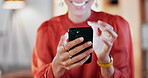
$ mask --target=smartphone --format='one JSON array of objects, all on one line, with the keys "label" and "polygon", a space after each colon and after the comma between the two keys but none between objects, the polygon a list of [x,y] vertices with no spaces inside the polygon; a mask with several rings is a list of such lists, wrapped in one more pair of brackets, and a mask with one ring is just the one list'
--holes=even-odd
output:
[{"label": "smartphone", "polygon": [[[79,28],[70,28],[68,34],[69,32],[69,41],[71,41],[77,38],[82,37],[84,38],[84,41],[81,43],[71,48],[70,50],[80,45],[85,43],[86,42],[90,41],[93,42],[93,31],[91,27],[83,27]],[[91,46],[81,51],[75,55],[71,56],[73,57],[81,53],[82,53],[87,50],[93,47]],[[89,59],[83,64],[87,64],[91,62],[92,58],[92,54],[91,52]]]}]

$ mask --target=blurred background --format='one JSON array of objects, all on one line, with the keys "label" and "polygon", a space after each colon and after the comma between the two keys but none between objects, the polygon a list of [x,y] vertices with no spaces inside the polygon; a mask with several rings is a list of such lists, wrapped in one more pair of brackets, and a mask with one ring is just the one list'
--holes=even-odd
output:
[{"label": "blurred background", "polygon": [[[54,16],[60,15],[66,13],[67,9],[67,8],[66,4],[61,4],[64,6],[61,6],[60,2],[65,0],[0,0],[0,77],[5,78],[32,78],[33,76],[30,69],[31,63],[31,57],[36,36],[36,32],[39,26],[45,21],[53,17]],[[148,34],[148,0],[96,0],[96,3],[91,7],[96,11],[102,11],[113,14],[120,15],[126,19],[129,22],[131,30],[133,45],[134,52],[135,72],[135,78],[148,78],[148,35],[145,34]],[[16,6],[10,6],[10,4],[14,4]],[[8,1],[12,1],[12,2],[8,2]],[[16,3],[12,3],[13,1]]]}]

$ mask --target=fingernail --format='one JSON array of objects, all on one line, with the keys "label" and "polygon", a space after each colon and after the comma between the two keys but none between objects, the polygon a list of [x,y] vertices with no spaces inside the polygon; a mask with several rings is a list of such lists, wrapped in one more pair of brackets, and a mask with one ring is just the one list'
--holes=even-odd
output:
[{"label": "fingernail", "polygon": [[92,42],[90,41],[86,44],[91,45],[92,45]]},{"label": "fingernail", "polygon": [[100,20],[98,20],[98,23],[102,23],[102,21]]},{"label": "fingernail", "polygon": [[93,24],[89,21],[87,21],[88,25],[92,26],[91,25]]},{"label": "fingernail", "polygon": [[83,41],[85,39],[82,37],[80,37],[79,40]]}]

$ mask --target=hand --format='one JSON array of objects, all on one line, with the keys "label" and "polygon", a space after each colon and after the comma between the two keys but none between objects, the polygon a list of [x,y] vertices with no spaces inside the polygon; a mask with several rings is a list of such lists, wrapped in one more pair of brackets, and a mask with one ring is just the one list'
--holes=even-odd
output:
[{"label": "hand", "polygon": [[[99,21],[97,22],[88,22],[88,24],[92,27],[93,31],[93,48],[97,56],[100,63],[109,63],[110,61],[110,59],[109,54],[114,42],[118,36],[116,33],[116,32],[113,31],[113,27],[106,23]],[[101,33],[98,32],[98,27],[101,31]]]},{"label": "hand", "polygon": [[[92,42],[87,42],[81,45],[76,47],[73,49],[71,49],[72,47],[82,42],[83,42],[84,39],[81,37],[82,38],[78,38],[72,41],[68,42],[66,42],[67,38],[65,34],[64,36],[62,36],[58,45],[57,49],[57,53],[54,59],[53,58],[52,66],[53,72],[55,77],[61,77],[64,73],[66,69],[69,70],[76,68],[82,65],[83,65],[84,62],[87,61],[90,56],[90,53],[92,53],[92,49],[90,49],[72,58],[70,57],[78,53],[84,49],[91,46],[92,44]],[[69,50],[70,49],[72,50]]]}]

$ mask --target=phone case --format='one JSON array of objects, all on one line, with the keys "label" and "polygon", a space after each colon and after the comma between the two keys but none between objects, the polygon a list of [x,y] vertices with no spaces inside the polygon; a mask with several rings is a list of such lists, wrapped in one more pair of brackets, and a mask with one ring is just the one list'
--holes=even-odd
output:
[{"label": "phone case", "polygon": [[[84,41],[81,43],[71,48],[71,49],[75,48],[75,47],[80,45],[84,43],[89,41],[93,42],[93,31],[91,27],[83,27],[79,28],[70,28],[69,31],[69,41],[71,41],[77,38],[82,37],[84,38]],[[91,52],[89,59],[83,64],[87,64],[91,62],[92,58],[92,54]],[[93,47],[91,46],[81,51],[75,55],[73,57]]]}]

